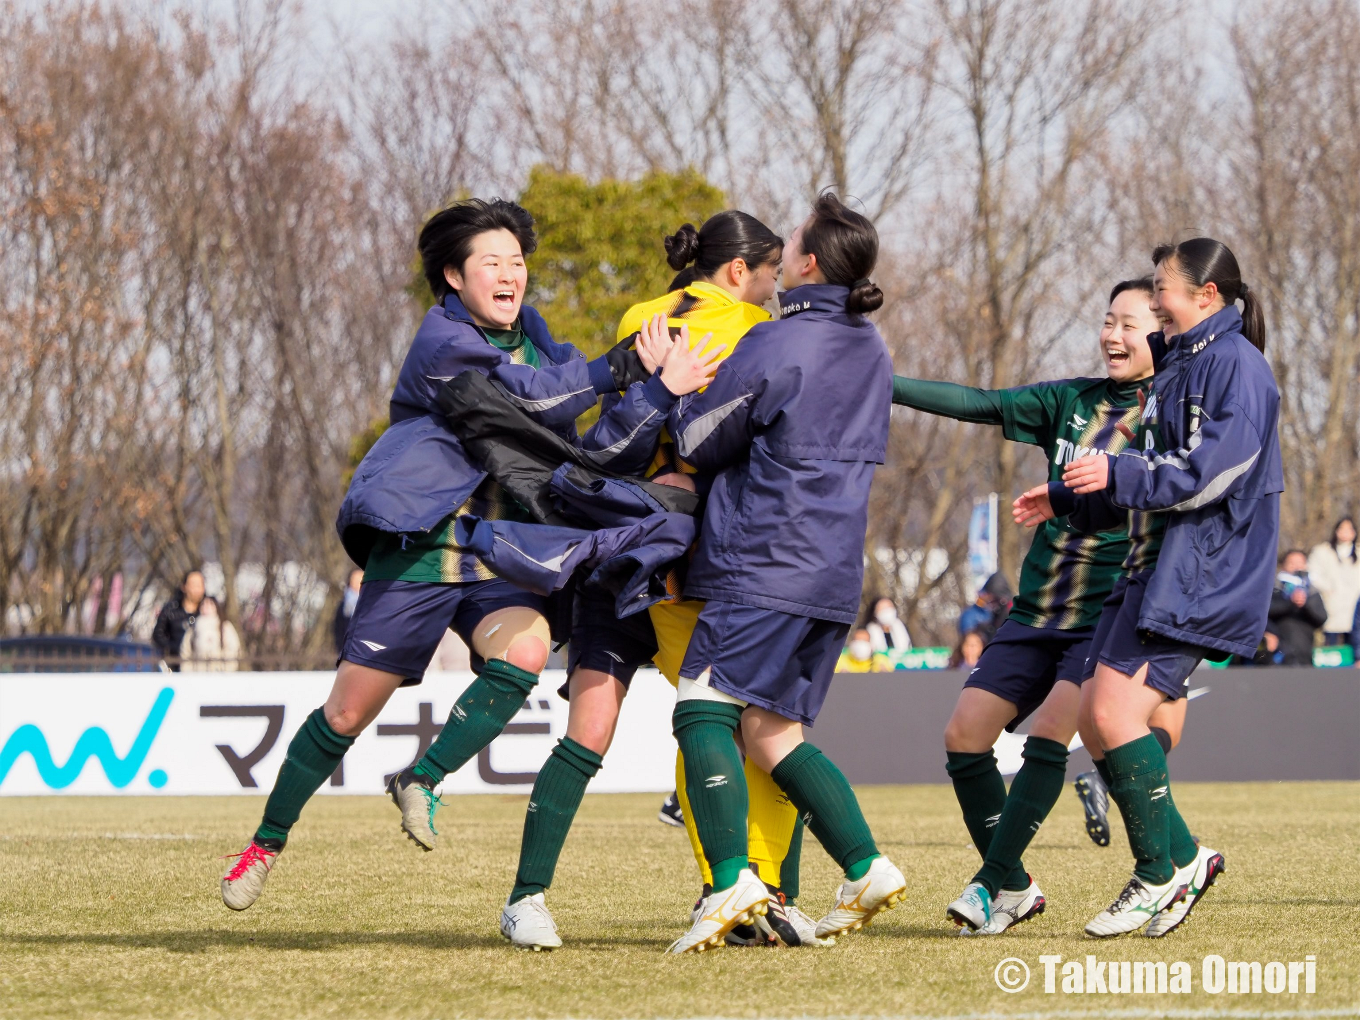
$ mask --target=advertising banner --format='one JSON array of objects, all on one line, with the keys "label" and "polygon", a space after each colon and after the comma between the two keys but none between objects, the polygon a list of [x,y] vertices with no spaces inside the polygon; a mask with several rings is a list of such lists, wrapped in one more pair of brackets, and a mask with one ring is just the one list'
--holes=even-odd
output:
[{"label": "advertising banner", "polygon": [[[271,788],[291,738],[309,713],[325,702],[334,678],[330,672],[249,673],[0,674],[0,795],[97,794],[264,794]],[[380,794],[388,776],[411,763],[429,747],[473,673],[428,673],[422,685],[398,690],[374,723],[360,736],[321,793]],[[674,786],[675,743],[670,731],[675,691],[656,671],[639,671],[625,700],[613,745],[590,789],[594,792],[667,792]],[[566,680],[563,671],[547,671],[525,706],[491,745],[443,783],[443,793],[529,792],[538,769],[566,728],[568,704],[555,691]]]}]

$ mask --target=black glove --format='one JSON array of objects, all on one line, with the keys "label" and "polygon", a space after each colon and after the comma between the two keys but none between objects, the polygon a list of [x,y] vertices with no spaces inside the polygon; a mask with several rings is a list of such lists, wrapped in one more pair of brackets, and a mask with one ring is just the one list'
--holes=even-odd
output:
[{"label": "black glove", "polygon": [[635,333],[618,342],[605,356],[612,373],[616,388],[620,391],[626,390],[633,382],[645,382],[650,378],[652,373],[646,370],[633,346],[640,334]]}]

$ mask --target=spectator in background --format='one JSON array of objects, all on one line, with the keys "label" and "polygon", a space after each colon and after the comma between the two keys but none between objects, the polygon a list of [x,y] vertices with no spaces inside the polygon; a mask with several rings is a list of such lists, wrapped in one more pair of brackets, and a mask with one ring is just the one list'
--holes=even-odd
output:
[{"label": "spectator in background", "polygon": [[202,572],[195,569],[187,572],[174,596],[162,606],[153,629],[152,642],[173,671],[180,671],[179,658],[186,634],[195,624],[205,592],[205,582]]},{"label": "spectator in background", "polygon": [[874,653],[885,656],[895,661],[912,647],[911,640],[903,622],[899,618],[896,606],[890,598],[882,597],[874,601],[873,616],[866,628]]},{"label": "spectator in background", "polygon": [[839,657],[836,668],[836,672],[861,673],[888,670],[892,669],[890,665],[879,666],[880,659],[874,653],[868,630],[861,628],[854,631],[850,641]]},{"label": "spectator in background", "polygon": [[1312,589],[1320,593],[1327,612],[1327,618],[1323,627],[1325,644],[1336,645],[1351,643],[1358,600],[1360,600],[1360,561],[1357,557],[1356,541],[1357,533],[1353,518],[1345,516],[1334,527],[1330,541],[1315,545],[1307,559],[1307,570]]},{"label": "spectator in background", "polygon": [[1328,617],[1321,594],[1311,587],[1307,568],[1308,556],[1302,550],[1294,549],[1284,554],[1269,608],[1269,626],[1279,637],[1279,661],[1285,665],[1311,665],[1315,634]]},{"label": "spectator in background", "polygon": [[238,671],[241,652],[241,644],[239,636],[233,625],[221,617],[216,599],[205,597],[201,601],[196,623],[185,632],[180,651],[183,670],[193,672],[222,671]]},{"label": "spectator in background", "polygon": [[967,668],[971,669],[977,665],[985,646],[986,641],[981,633],[976,630],[970,630],[963,634],[951,655],[949,662],[950,669]]},{"label": "spectator in background", "polygon": [[348,626],[356,608],[364,573],[363,569],[356,567],[350,571],[344,591],[333,620],[333,639],[337,656],[343,655],[345,640]]},{"label": "spectator in background", "polygon": [[1012,593],[1004,574],[997,572],[988,578],[979,592],[974,605],[967,608],[961,613],[958,624],[961,639],[971,632],[977,633],[985,646],[995,634],[998,627],[1009,611],[1012,601]]}]

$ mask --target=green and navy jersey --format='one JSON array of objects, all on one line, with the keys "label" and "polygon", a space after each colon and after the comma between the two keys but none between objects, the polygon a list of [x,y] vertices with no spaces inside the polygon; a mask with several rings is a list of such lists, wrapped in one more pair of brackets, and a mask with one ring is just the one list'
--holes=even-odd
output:
[{"label": "green and navy jersey", "polygon": [[[488,520],[531,521],[531,517],[494,479],[487,477],[463,504],[427,533],[407,534],[380,533],[365,566],[364,580],[396,580],[432,583],[459,583],[490,580],[496,577],[473,553],[458,546],[453,535],[456,519],[467,514]],[[519,328],[507,330],[480,330],[488,342],[507,352],[512,363],[539,367],[538,351]]]},{"label": "green and navy jersey", "polygon": [[[1001,425],[1006,439],[1041,447],[1049,459],[1049,481],[1060,480],[1066,464],[1094,452],[1116,453],[1125,448],[1139,423],[1138,384],[1118,384],[1107,378],[1063,380],[1001,390],[989,390],[896,377],[893,402],[971,422]],[[1090,628],[1099,620],[1102,604],[1123,568],[1129,552],[1129,534],[1124,530],[1088,535],[1077,531],[1063,518],[1041,524],[1021,568],[1018,590],[1009,618],[1032,627],[1066,630]]]}]

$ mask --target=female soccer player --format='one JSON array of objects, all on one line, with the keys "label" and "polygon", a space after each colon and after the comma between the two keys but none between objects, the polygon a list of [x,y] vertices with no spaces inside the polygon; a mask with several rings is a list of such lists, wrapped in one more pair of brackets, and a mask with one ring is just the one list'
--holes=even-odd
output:
[{"label": "female soccer player", "polygon": [[[1024,868],[1021,855],[1062,792],[1069,744],[1077,729],[1081,679],[1095,624],[1129,549],[1125,528],[1086,536],[1065,521],[1045,522],[1022,564],[1019,589],[1009,614],[968,677],[944,734],[950,775],[972,840],[985,862],[946,913],[959,924],[988,935],[998,933],[1045,910],[1046,898]],[[1139,398],[1154,370],[1147,339],[1160,325],[1150,306],[1154,281],[1149,277],[1119,282],[1113,287],[1098,344],[1108,376],[1057,381],[995,391],[896,377],[893,402],[960,420],[1001,426],[1006,439],[1043,447],[1050,464],[1050,478],[1056,482],[1069,462],[1089,451],[1117,452],[1126,446],[1139,417]],[[1012,731],[1032,713],[1034,717],[1023,753],[1024,760],[1008,795],[992,749],[1003,728]],[[1179,733],[1184,703],[1181,711],[1159,708],[1164,724]]]},{"label": "female soccer player", "polygon": [[[597,772],[611,742],[624,696],[637,669],[654,660],[674,684],[702,602],[686,600],[654,606],[648,615],[617,619],[613,598],[585,590],[578,594],[570,644],[568,692],[570,705],[567,733],[538,774],[526,819],[516,883],[501,914],[501,931],[516,947],[551,949],[562,944],[545,900],[564,841],[588,783]],[[665,239],[668,263],[681,274],[668,294],[630,307],[617,328],[620,341],[636,334],[647,344],[665,345],[677,319],[681,343],[689,344],[689,331],[702,335],[704,356],[724,359],[752,326],[771,317],[760,307],[774,295],[783,240],[757,219],[739,211],[726,211],[708,218],[697,232],[689,223]],[[766,926],[786,945],[815,945],[814,922],[791,904],[780,901],[778,889],[785,884],[796,894],[796,861],[789,861],[790,842],[798,824],[795,810],[770,779],[748,759],[745,772],[753,789],[750,818],[753,863],[776,898]],[[653,481],[692,488],[705,480],[676,456],[673,441],[663,433],[649,471]],[[705,886],[712,880],[689,810],[684,816]],[[684,804],[685,790],[682,757],[677,758],[677,792]],[[760,940],[758,932],[728,933],[749,943]]]},{"label": "female soccer player", "polygon": [[681,458],[713,477],[701,532],[686,584],[685,595],[706,600],[681,666],[674,730],[684,758],[686,786],[713,882],[689,932],[670,947],[676,954],[720,945],[730,929],[768,911],[770,893],[748,866],[747,785],[734,734],[741,729],[747,757],[768,772],[846,875],[833,910],[817,924],[816,937],[831,937],[864,924],[899,901],[906,889],[902,873],[880,854],[845,776],[801,734],[818,713],[860,599],[869,489],[875,467],[885,456],[891,403],[891,361],[881,336],[862,315],[881,306],[882,292],[867,279],[877,258],[877,233],[870,222],[825,193],[785,246],[780,320],[753,327],[724,362],[706,392],[678,403],[668,426]]},{"label": "female soccer player", "polygon": [[[1103,937],[1134,931],[1148,924],[1147,935],[1161,937],[1181,923],[1224,867],[1223,855],[1204,846],[1196,847],[1173,804],[1164,752],[1147,725],[1158,705],[1184,697],[1190,673],[1209,652],[1252,655],[1264,632],[1272,588],[1283,477],[1277,434],[1279,394],[1263,350],[1265,329],[1261,305],[1242,281],[1237,261],[1225,244],[1206,237],[1156,248],[1153,311],[1169,320],[1168,338],[1156,333],[1149,340],[1159,359],[1152,395],[1142,413],[1144,449],[1082,457],[1068,466],[1063,485],[1078,497],[1101,493],[1090,505],[1124,508],[1162,525],[1133,540],[1129,568],[1108,597],[1092,642],[1081,706],[1110,775],[1110,794],[1122,811],[1135,861],[1134,874],[1114,902],[1085,926],[1089,935]],[[1017,500],[1017,516],[1081,509],[1056,485]]]},{"label": "female soccer player", "polygon": [[[435,786],[492,740],[519,709],[546,663],[550,638],[543,598],[498,579],[453,540],[454,521],[463,514],[500,519],[520,512],[503,490],[466,456],[433,403],[444,382],[467,370],[481,371],[497,381],[536,420],[578,443],[574,419],[618,386],[605,358],[587,362],[572,346],[553,342],[541,317],[522,302],[527,279],[525,258],[537,246],[531,216],[514,202],[471,200],[455,204],[431,217],[418,238],[424,274],[439,303],[427,313],[402,367],[391,401],[391,425],[358,467],[336,523],[350,555],[366,569],[331,695],[294,736],[254,837],[220,882],[225,905],[241,911],[255,902],[305,803],[339,765],[346,751],[399,686],[419,682],[446,628],[453,628],[470,647],[478,677],[457,700],[444,729],[419,763],[396,776],[388,788],[403,813],[403,830],[426,850],[435,848]],[[587,449],[629,451],[621,436],[651,443],[662,419],[653,403],[664,386],[684,376],[691,390],[711,377],[686,350],[647,384],[635,383],[583,440]]]}]

